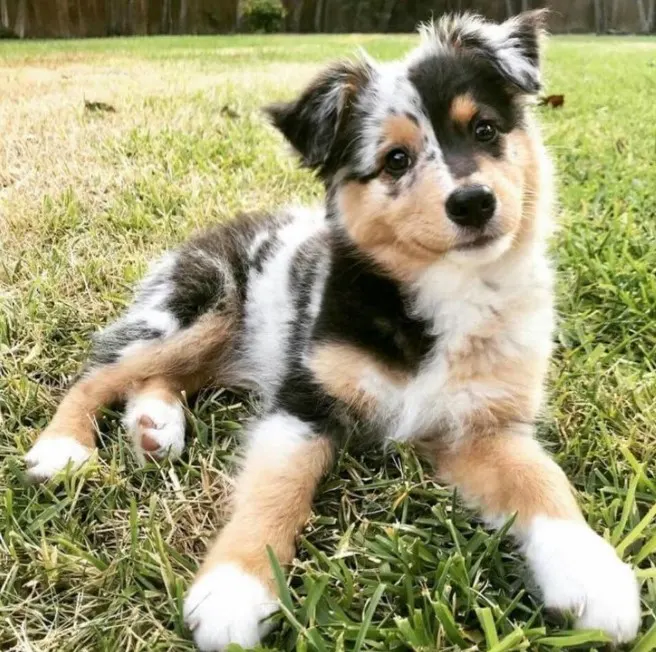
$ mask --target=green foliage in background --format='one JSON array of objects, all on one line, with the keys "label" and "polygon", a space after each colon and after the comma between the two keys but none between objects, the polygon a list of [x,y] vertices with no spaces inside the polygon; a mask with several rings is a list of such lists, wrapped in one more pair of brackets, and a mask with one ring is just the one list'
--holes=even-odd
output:
[{"label": "green foliage in background", "polygon": [[284,25],[284,20],[286,12],[281,0],[246,0],[241,25],[241,31],[261,33],[273,33],[281,31]]}]

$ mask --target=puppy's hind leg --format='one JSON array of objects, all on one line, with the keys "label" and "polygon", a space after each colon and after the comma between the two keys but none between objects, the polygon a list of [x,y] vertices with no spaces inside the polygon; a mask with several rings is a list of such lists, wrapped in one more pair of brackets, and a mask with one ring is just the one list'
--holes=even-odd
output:
[{"label": "puppy's hind leg", "polygon": [[[85,373],[80,380],[71,387],[59,406],[50,424],[39,436],[26,457],[29,475],[36,480],[46,480],[68,465],[79,466],[90,456],[95,448],[95,418],[102,408],[118,401],[140,396],[145,392],[161,391],[165,387],[168,399],[175,399],[178,403],[174,410],[182,410],[175,392],[198,388],[196,383],[206,381],[222,368],[230,339],[234,333],[234,320],[226,315],[208,313],[189,326],[164,339],[147,343],[117,361],[94,368]],[[158,452],[173,449],[173,445],[153,447]]]},{"label": "puppy's hind leg", "polygon": [[124,424],[133,444],[138,459],[142,462],[148,459],[178,458],[183,451],[185,440],[185,420],[183,404],[183,395],[190,396],[194,394],[210,381],[209,374],[201,373],[189,376],[181,377],[156,376],[147,380],[130,393],[125,409]]},{"label": "puppy's hind leg", "polygon": [[175,255],[168,254],[155,264],[139,285],[133,301],[123,316],[95,336],[89,359],[77,382],[68,390],[49,425],[39,436],[26,457],[29,475],[34,479],[43,480],[52,476],[69,464],[79,466],[90,456],[95,447],[95,418],[101,408],[125,397],[134,376],[134,367],[130,373],[121,370],[123,364],[156,342],[164,341],[178,330],[180,325],[166,305],[172,288],[171,275],[175,262]]}]

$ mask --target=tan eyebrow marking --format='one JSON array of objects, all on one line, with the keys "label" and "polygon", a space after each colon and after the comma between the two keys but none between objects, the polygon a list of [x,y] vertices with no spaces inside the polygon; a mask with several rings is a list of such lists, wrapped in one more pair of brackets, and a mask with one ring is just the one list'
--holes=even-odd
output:
[{"label": "tan eyebrow marking", "polygon": [[387,118],[383,126],[383,147],[394,145],[405,145],[415,151],[420,148],[422,143],[420,127],[408,118],[404,116],[397,115]]},{"label": "tan eyebrow marking", "polygon": [[457,122],[466,126],[478,112],[478,108],[476,103],[470,94],[466,92],[466,94],[456,96],[452,101],[450,108],[450,115],[453,121]]}]

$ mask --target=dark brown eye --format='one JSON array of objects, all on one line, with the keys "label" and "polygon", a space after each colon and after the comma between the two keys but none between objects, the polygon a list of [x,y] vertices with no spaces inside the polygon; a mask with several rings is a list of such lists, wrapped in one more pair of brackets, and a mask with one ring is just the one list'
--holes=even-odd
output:
[{"label": "dark brown eye", "polygon": [[411,159],[408,153],[403,149],[397,148],[390,151],[385,158],[385,170],[392,174],[398,176],[404,173],[411,165]]},{"label": "dark brown eye", "polygon": [[489,143],[496,139],[498,133],[496,128],[490,121],[481,120],[476,123],[474,130],[474,135],[477,141],[485,143]]}]

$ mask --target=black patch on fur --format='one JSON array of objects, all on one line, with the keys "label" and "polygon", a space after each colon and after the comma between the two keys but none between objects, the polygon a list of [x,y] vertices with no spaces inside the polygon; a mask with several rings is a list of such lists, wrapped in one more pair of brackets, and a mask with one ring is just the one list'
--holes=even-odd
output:
[{"label": "black patch on fur", "polygon": [[417,116],[412,113],[406,111],[405,113],[405,117],[411,121],[415,126],[419,126],[419,120]]},{"label": "black patch on fur", "polygon": [[434,337],[430,335],[427,322],[411,317],[408,312],[405,299],[398,283],[390,278],[343,237],[333,233],[331,247],[331,263],[323,297],[322,307],[315,324],[313,339],[317,341],[327,340],[348,343],[366,351],[390,365],[403,371],[416,372],[422,359],[434,344]]},{"label": "black patch on fur", "polygon": [[309,425],[316,434],[329,436],[338,439],[342,439],[346,422],[345,415],[340,413],[337,401],[326,393],[319,383],[315,381],[310,371],[298,360],[294,360],[285,379],[278,392],[274,402],[275,408],[285,411]]},{"label": "black patch on fur", "polygon": [[303,363],[304,354],[308,351],[313,331],[309,310],[316,285],[319,281],[319,272],[327,257],[327,246],[324,234],[318,234],[304,243],[297,251],[290,267],[290,293],[293,298],[294,318],[287,347],[288,368],[274,400],[274,407],[290,414],[310,425],[314,432],[341,439],[344,433],[345,416],[337,401],[328,395]]},{"label": "black patch on fur", "polygon": [[125,322],[120,321],[113,324],[93,337],[93,345],[89,359],[89,363],[91,367],[110,364],[116,362],[125,348],[131,344],[142,341],[150,341],[160,338],[164,334],[161,330],[150,327],[145,321]]},{"label": "black patch on fur", "polygon": [[290,292],[293,299],[295,318],[291,335],[291,356],[298,356],[303,350],[310,335],[310,318],[309,311],[321,264],[326,255],[325,234],[318,234],[304,243],[296,252],[290,268]]},{"label": "black patch on fur", "polygon": [[[248,251],[254,239],[270,220],[277,221],[275,217],[263,214],[243,214],[226,223],[212,227],[201,233],[180,248],[175,265],[171,273],[172,290],[168,299],[168,309],[179,320],[181,327],[189,326],[205,312],[230,310],[234,314],[241,314],[245,303],[250,267],[258,263],[249,259]],[[263,264],[264,258],[274,251],[274,240],[270,239],[270,248],[262,253],[259,263]]]},{"label": "black patch on fur", "polygon": [[271,233],[267,238],[263,240],[254,253],[251,258],[251,266],[259,273],[261,273],[266,262],[277,249],[279,244],[278,238]]},{"label": "black patch on fur", "polygon": [[[303,330],[295,328],[289,343],[291,362],[275,398],[275,408],[284,410],[311,425],[313,431],[342,439],[357,419],[357,415],[350,414],[344,404],[328,395],[303,363],[303,354],[314,346],[326,342],[340,342],[359,348],[394,368],[412,373],[417,371],[422,359],[434,345],[435,339],[429,332],[428,323],[410,316],[400,286],[386,275],[341,235],[331,233],[330,237],[330,265],[322,296],[321,308],[312,328],[309,341],[304,339]],[[307,319],[301,307],[303,296],[308,298],[315,280],[307,271],[313,262],[306,257],[299,268],[306,270],[304,274],[293,272],[291,281],[296,296],[297,324]]]},{"label": "black patch on fur", "polygon": [[[503,153],[503,135],[520,126],[522,119],[522,109],[497,69],[483,58],[462,54],[448,53],[427,57],[414,66],[409,72],[409,77],[422,99],[425,112],[432,125],[447,165],[456,177],[468,176],[476,170],[475,156],[480,153],[499,158]],[[450,118],[450,108],[454,98],[466,93],[471,94],[486,119],[492,119],[500,133],[499,138],[489,144],[476,141],[471,130],[456,123]]]},{"label": "black patch on fur", "polygon": [[225,254],[225,247],[217,246],[217,237],[222,234],[210,231],[197,239],[181,251],[171,276],[173,286],[167,302],[168,309],[176,318],[183,329],[197,320],[199,316],[211,310],[222,310],[227,296],[226,284],[231,282],[225,275],[231,272],[225,264],[225,259],[221,257]]}]

